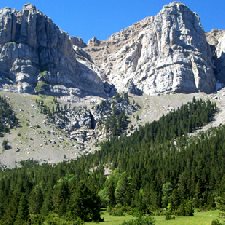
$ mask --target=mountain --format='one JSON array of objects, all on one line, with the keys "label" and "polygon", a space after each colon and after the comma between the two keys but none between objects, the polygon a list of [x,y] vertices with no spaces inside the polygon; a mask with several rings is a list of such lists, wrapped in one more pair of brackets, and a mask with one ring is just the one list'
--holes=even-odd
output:
[{"label": "mountain", "polygon": [[81,96],[90,95],[107,96],[115,93],[114,84],[118,92],[129,92],[139,95],[143,94],[154,95],[177,92],[186,93],[201,92],[210,93],[216,90],[216,80],[225,83],[223,68],[225,64],[223,53],[225,40],[223,31],[213,31],[206,34],[201,26],[199,17],[182,3],[174,2],[165,6],[156,16],[148,17],[113,35],[107,40],[101,41],[96,38],[91,39],[87,45],[79,38],[70,36],[58,28],[53,21],[30,4],[26,4],[21,11],[4,7],[0,12],[0,87],[14,91],[33,93],[40,93],[63,96]]},{"label": "mountain", "polygon": [[187,219],[199,224],[223,224],[221,215],[225,215],[225,166],[224,162],[225,150],[225,88],[221,88],[225,82],[225,31],[217,30],[205,33],[200,24],[198,16],[183,4],[174,2],[164,7],[157,16],[147,18],[113,35],[107,41],[101,41],[94,37],[86,44],[81,38],[71,37],[60,29],[46,16],[29,3],[20,11],[7,8],[0,10],[0,206],[0,224],[47,224],[82,225],[86,222],[100,223],[110,215],[110,224],[143,224],[154,225],[161,221],[175,219],[181,224],[186,224]]},{"label": "mountain", "polygon": [[215,90],[215,81],[212,58],[212,52],[207,42],[205,33],[200,23],[199,17],[187,7],[181,3],[174,2],[166,6],[155,17],[148,17],[141,21],[119,32],[114,34],[106,41],[97,41],[91,40],[86,50],[92,56],[93,60],[105,73],[108,80],[114,84],[120,91],[129,90],[130,85],[134,86],[141,91],[150,95],[162,93],[177,92],[182,92],[187,93],[199,91],[209,93]]},{"label": "mountain", "polygon": [[71,94],[79,95],[80,92],[95,95],[105,95],[104,84],[93,64],[90,60],[87,54],[75,47],[73,43],[79,43],[79,39],[75,38],[70,38],[69,35],[62,31],[53,23],[51,19],[44,15],[31,4],[26,4],[21,11],[7,8],[0,10],[0,81],[2,87],[9,85],[9,89],[21,92],[26,92],[31,93],[38,92],[42,92],[50,94],[62,95]]},{"label": "mountain", "polygon": [[[225,31],[214,30],[206,34],[201,26],[199,17],[186,6],[181,3],[174,2],[164,7],[156,16],[148,17],[113,35],[107,40],[101,41],[94,37],[86,44],[81,38],[71,37],[56,26],[52,21],[34,6],[30,4],[25,5],[21,11],[7,8],[0,10],[0,90],[0,96],[7,100],[19,122],[17,127],[12,127],[5,121],[5,129],[11,132],[0,137],[0,143],[9,143],[10,149],[6,151],[0,147],[0,165],[14,167],[23,160],[32,159],[42,163],[56,163],[66,160],[74,159],[81,155],[88,154],[99,150],[101,142],[111,138],[124,135],[131,136],[133,132],[142,126],[155,120],[186,103],[194,97],[206,100],[216,101],[219,112],[215,115],[215,120],[203,128],[203,131],[211,127],[215,127],[225,123],[225,89],[214,93],[217,88],[225,83],[224,65],[225,37]],[[25,94],[9,93],[4,91],[23,92]],[[4,110],[4,104],[0,109]],[[163,95],[168,93],[172,95]]]}]

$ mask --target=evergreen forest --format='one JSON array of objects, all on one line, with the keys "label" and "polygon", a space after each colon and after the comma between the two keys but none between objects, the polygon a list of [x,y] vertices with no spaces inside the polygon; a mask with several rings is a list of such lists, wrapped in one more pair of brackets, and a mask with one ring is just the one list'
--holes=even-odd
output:
[{"label": "evergreen forest", "polygon": [[[168,219],[173,215],[194,216],[194,208],[205,209],[215,209],[218,204],[223,205],[223,201],[225,186],[225,126],[220,126],[194,135],[190,134],[212,121],[217,110],[216,105],[210,101],[197,100],[193,98],[192,102],[186,104],[162,117],[157,121],[145,125],[128,137],[124,135],[114,136],[101,144],[101,150],[91,155],[83,156],[76,160],[69,162],[63,162],[56,165],[43,164],[39,165],[34,161],[25,161],[21,163],[21,168],[10,169],[2,168],[0,172],[0,224],[4,225],[19,224],[58,224],[53,221],[63,221],[59,224],[81,224],[88,221],[95,221],[99,222],[103,220],[100,213],[102,208],[106,208],[111,215],[121,215],[126,212],[135,215],[151,215],[156,212],[160,213],[165,212]],[[152,220],[148,220],[145,224],[153,224]]]}]

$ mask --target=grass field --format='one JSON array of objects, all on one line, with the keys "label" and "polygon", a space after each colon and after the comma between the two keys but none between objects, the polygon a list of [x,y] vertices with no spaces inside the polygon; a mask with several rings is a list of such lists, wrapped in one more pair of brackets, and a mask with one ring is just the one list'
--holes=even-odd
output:
[{"label": "grass field", "polygon": [[[214,219],[218,218],[218,211],[209,211],[205,212],[196,212],[194,217],[176,217],[176,219],[174,220],[170,220],[166,221],[164,216],[158,216],[154,217],[156,222],[156,225],[211,225],[211,221]],[[88,225],[94,225],[98,224],[103,225],[119,225],[123,223],[125,221],[135,218],[129,215],[123,216],[110,216],[108,213],[104,212],[102,216],[103,217],[105,221],[101,223],[92,223],[94,222],[86,223],[84,224]]]}]

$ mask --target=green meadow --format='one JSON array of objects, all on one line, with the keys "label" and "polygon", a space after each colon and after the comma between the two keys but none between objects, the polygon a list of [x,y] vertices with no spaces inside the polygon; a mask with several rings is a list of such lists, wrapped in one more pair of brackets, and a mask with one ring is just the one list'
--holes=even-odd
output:
[{"label": "green meadow", "polygon": [[[156,222],[155,225],[211,225],[211,221],[218,218],[218,211],[206,211],[204,212],[196,212],[194,216],[191,217],[185,216],[186,217],[182,216],[178,217],[178,215],[175,219],[171,220],[165,220],[165,216],[156,216],[154,217]],[[134,217],[129,215],[123,216],[111,216],[106,212],[104,212],[102,216],[104,218],[104,222],[98,223],[89,222],[91,223],[84,223],[87,225],[97,225],[95,224],[102,225],[119,225],[123,223],[124,221],[128,221],[134,218]]]}]

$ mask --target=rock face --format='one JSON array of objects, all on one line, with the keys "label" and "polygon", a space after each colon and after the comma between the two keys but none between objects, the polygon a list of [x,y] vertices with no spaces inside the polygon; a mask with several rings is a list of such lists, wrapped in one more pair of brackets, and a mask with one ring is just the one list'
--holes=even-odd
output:
[{"label": "rock face", "polygon": [[[42,92],[63,95],[75,92],[100,95],[104,95],[104,84],[98,73],[92,68],[94,67],[87,57],[87,54],[82,55],[80,50],[78,54],[79,47],[85,47],[81,39],[70,38],[67,34],[59,29],[48,17],[44,15],[33,6],[27,3],[21,11],[17,11],[13,9],[5,8],[0,11],[0,83],[2,87],[6,84],[21,92]],[[73,44],[79,45],[74,49]],[[79,54],[79,61],[77,56]]]},{"label": "rock face", "polygon": [[81,48],[87,47],[86,43],[83,41],[84,40],[78,37],[71,37],[71,42],[72,40],[73,45],[75,45]]},{"label": "rock face", "polygon": [[225,32],[215,31],[207,34],[208,42],[197,15],[183,4],[174,2],[164,7],[157,16],[147,18],[113,35],[107,41],[101,41],[94,37],[86,45],[82,39],[75,37],[70,37],[53,23],[51,19],[44,15],[32,5],[27,3],[21,11],[8,8],[0,9],[0,88],[8,89],[22,92],[52,94],[71,97],[89,95],[108,96],[115,93],[115,88],[120,92],[129,92],[138,95],[144,94],[154,95],[165,93],[177,92],[190,93],[199,91],[209,93],[216,89],[216,78],[225,84],[225,74],[224,70],[225,64]]},{"label": "rock face", "polygon": [[[106,41],[102,41],[95,45],[93,40],[86,49],[91,56],[93,60],[104,72],[108,80],[115,85],[119,91],[129,90],[135,88],[141,92],[152,95],[156,94],[174,92],[182,92],[187,93],[201,91],[208,93],[215,90],[215,80],[212,61],[212,55],[211,50],[206,40],[206,36],[200,24],[199,17],[187,7],[180,3],[171,3],[163,8],[157,16],[153,17],[149,17],[119,32],[114,34]],[[132,88],[129,87],[132,83]]]},{"label": "rock face", "polygon": [[207,33],[207,40],[211,47],[213,52],[214,52],[213,58],[215,66],[215,75],[217,80],[225,84],[225,31],[223,30],[212,30],[211,32]]}]

